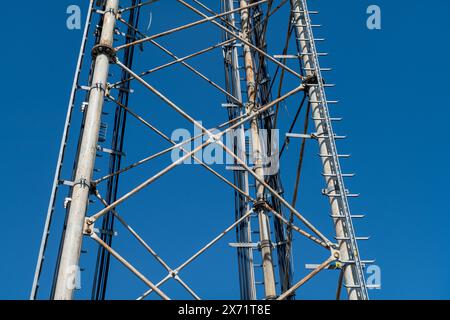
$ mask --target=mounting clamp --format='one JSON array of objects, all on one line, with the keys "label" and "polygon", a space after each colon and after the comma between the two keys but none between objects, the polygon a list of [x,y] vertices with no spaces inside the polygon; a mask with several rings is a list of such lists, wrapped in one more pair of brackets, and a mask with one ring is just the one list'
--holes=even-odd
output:
[{"label": "mounting clamp", "polygon": [[91,86],[89,90],[92,91],[90,90],[96,89],[100,91],[106,92],[105,85],[103,83],[99,82],[100,83],[95,83],[95,84]]},{"label": "mounting clamp", "polygon": [[73,186],[74,188],[76,185],[80,185],[82,188],[86,188],[86,187],[90,189],[91,188],[91,184],[86,180],[88,179],[83,178],[82,177],[79,181],[74,183]]},{"label": "mounting clamp", "polygon": [[272,250],[273,246],[273,245],[271,241],[269,240],[261,240],[258,244],[258,246],[260,250],[264,248],[271,248]]}]

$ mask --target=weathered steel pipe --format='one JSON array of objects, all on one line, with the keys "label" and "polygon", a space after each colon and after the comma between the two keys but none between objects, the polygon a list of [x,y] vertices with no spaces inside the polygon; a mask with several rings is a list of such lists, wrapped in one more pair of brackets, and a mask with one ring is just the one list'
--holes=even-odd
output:
[{"label": "weathered steel pipe", "polygon": [[[265,295],[266,299],[272,299],[276,298],[276,291],[274,270],[272,252],[272,244],[270,236],[270,227],[268,213],[265,207],[261,206],[254,209],[258,216],[260,243],[262,259]],[[252,54],[250,46],[244,43],[243,46],[247,86],[247,113],[252,114],[256,109],[256,101],[257,97],[254,66]],[[261,142],[259,136],[259,129],[258,118],[254,117],[250,123],[252,153],[254,165],[254,172],[259,178],[264,179],[263,156]],[[251,42],[250,29],[250,20],[249,11],[247,7],[247,0],[240,0],[241,11],[242,35],[247,42]],[[265,201],[265,186],[256,179],[256,198],[259,203]]]},{"label": "weathered steel pipe", "polygon": [[54,295],[53,299],[60,300],[69,300],[73,298],[74,288],[74,283],[79,267],[78,267],[82,243],[84,222],[89,200],[90,185],[94,167],[105,92],[111,57],[114,50],[112,49],[114,32],[119,0],[108,0],[106,3],[101,36],[99,44],[94,49],[95,64],[88,104],[83,134],[80,146],[75,177],[74,185],[72,189],[72,196],[64,238],[63,246],[60,259]]}]

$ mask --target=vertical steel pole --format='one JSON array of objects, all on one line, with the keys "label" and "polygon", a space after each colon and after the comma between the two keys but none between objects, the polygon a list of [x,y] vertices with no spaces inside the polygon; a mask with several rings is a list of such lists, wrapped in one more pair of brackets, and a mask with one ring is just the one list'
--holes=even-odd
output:
[{"label": "vertical steel pole", "polygon": [[[264,206],[255,207],[255,212],[258,214],[261,252],[263,269],[265,295],[266,299],[272,299],[276,298],[276,292],[274,271],[272,255],[272,244],[270,236],[269,219]],[[250,46],[244,43],[243,47],[247,86],[247,113],[251,114],[255,112],[256,105],[256,87],[254,69],[254,65]],[[252,152],[255,174],[262,179],[264,179],[264,171],[262,159],[262,151],[261,142],[259,139],[259,126],[257,116],[251,120],[250,124]],[[240,6],[245,9],[241,9],[241,19],[243,39],[249,42],[251,41],[250,32],[250,18],[248,8],[244,8],[248,5],[247,0],[240,0]],[[264,202],[264,186],[258,181],[256,181],[256,198],[258,202]]]},{"label": "vertical steel pole", "polygon": [[332,192],[336,196],[330,197],[330,203],[334,222],[336,237],[342,240],[338,240],[341,261],[355,261],[345,265],[343,270],[345,283],[347,288],[348,296],[349,300],[367,299],[367,294],[357,249],[355,235],[352,227],[350,214],[348,206],[346,193],[341,172],[332,129],[327,107],[326,97],[323,89],[321,72],[315,47],[314,37],[311,30],[311,25],[308,11],[305,0],[291,0],[291,4],[293,16],[293,24],[295,28],[297,39],[300,46],[300,53],[307,76],[316,77],[318,83],[314,86],[310,86],[309,91],[309,98],[311,102],[312,112],[312,116],[315,124],[317,139],[319,144],[320,154],[329,156],[322,158],[323,166],[323,172],[326,181],[327,189]]},{"label": "vertical steel pole", "polygon": [[73,298],[74,284],[76,273],[80,271],[78,266],[81,249],[85,216],[88,204],[90,188],[90,182],[92,178],[97,148],[99,130],[110,61],[114,52],[113,46],[113,39],[119,0],[107,0],[105,10],[100,41],[94,48],[93,52],[95,60],[94,72],[91,87],[85,122],[78,160],[70,207],[64,239],[54,297],[53,298],[57,300],[69,300]]},{"label": "vertical steel pole", "polygon": [[[238,257],[243,260],[245,270],[240,270],[241,284],[245,289],[241,288],[241,298],[249,300],[257,300],[253,258],[254,256],[252,248],[239,248],[244,253]],[[236,45],[233,42],[230,50],[231,58],[231,67],[230,76],[232,84],[230,93],[238,99],[242,104],[242,99],[241,76],[239,70],[239,53]],[[247,159],[245,137],[245,128],[243,123],[236,131],[236,155],[247,164]],[[251,221],[250,217],[243,222],[243,232],[237,231],[244,234],[239,236],[239,241],[252,242],[252,232]],[[249,194],[249,177],[247,171],[239,171],[235,173],[240,183],[240,188]],[[239,200],[237,211],[242,215],[251,210],[249,201],[239,195],[235,195]],[[230,11],[235,9],[234,0],[224,0],[225,7],[223,11]],[[236,28],[236,17],[234,12],[229,15],[229,23]],[[241,116],[247,111],[241,106],[238,111]],[[230,38],[229,34],[224,33],[226,39]]]}]

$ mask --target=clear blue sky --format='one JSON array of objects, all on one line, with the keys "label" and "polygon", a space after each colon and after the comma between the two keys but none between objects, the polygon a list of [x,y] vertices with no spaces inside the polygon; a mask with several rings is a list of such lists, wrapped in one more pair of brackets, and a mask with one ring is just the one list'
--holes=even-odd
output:
[{"label": "clear blue sky", "polygon": [[[447,85],[449,46],[447,33],[450,10],[449,1],[405,1],[367,0],[331,1],[311,1],[310,8],[322,11],[315,21],[324,25],[318,36],[328,38],[320,48],[331,53],[323,62],[324,67],[332,66],[334,71],[327,77],[339,86],[329,95],[342,101],[332,114],[346,118],[335,130],[350,137],[339,146],[342,153],[352,153],[352,159],[345,160],[344,169],[357,172],[357,177],[348,184],[351,190],[362,194],[361,198],[352,203],[354,213],[366,213],[368,218],[356,225],[358,235],[371,235],[371,240],[360,247],[365,259],[376,259],[382,271],[382,289],[370,292],[373,299],[442,299],[450,297],[448,266],[450,262],[450,253],[447,247],[450,216],[447,185],[450,178],[447,161],[450,155],[446,118],[450,116]],[[73,75],[82,31],[70,31],[65,27],[67,6],[77,1],[28,1],[5,1],[1,26],[3,41],[0,53],[3,120],[0,127],[2,180],[1,193],[3,229],[0,235],[0,299],[27,299],[29,294]],[[177,169],[119,210],[171,265],[177,265],[233,221],[233,193],[196,165]],[[180,275],[206,298],[238,297],[235,252],[225,244],[234,241],[231,235],[225,242]],[[211,126],[225,120],[226,116],[219,104],[225,99],[197,80],[176,86],[175,81],[189,74],[177,67],[177,73],[165,72],[149,80],[198,119]],[[322,187],[316,149],[312,145],[305,175],[308,182],[301,190],[301,211],[331,234],[326,201],[318,195]],[[179,127],[192,128],[136,84],[131,105],[167,132]],[[165,274],[123,230],[119,230],[116,247],[156,282]],[[144,140],[145,130],[132,121],[127,138],[127,164],[168,146],[150,135]],[[153,7],[152,33],[198,18],[174,3],[166,1]],[[209,33],[210,28],[198,28],[196,38],[205,41],[201,45],[180,35],[160,42],[174,49],[180,56],[218,42],[220,32]],[[146,288],[115,263],[110,273],[124,276],[111,281],[110,298],[134,298]],[[325,274],[306,287],[298,298],[333,298],[333,276]],[[206,57],[202,70],[220,84],[223,80],[220,50]],[[376,3],[382,8],[382,31],[370,31],[365,27],[366,7]],[[169,60],[146,45],[146,50],[135,66],[139,72]],[[120,194],[139,183],[166,163],[158,160],[134,175],[120,188]],[[296,280],[304,273],[304,263],[319,263],[320,256],[300,247],[296,252]],[[294,166],[297,150],[294,144],[284,168],[286,189],[292,189]],[[284,39],[285,22],[272,26],[270,34]],[[171,283],[166,289],[174,288],[174,297],[187,297]],[[171,17],[168,13],[172,6],[177,8],[177,17]],[[142,26],[147,24],[149,12],[145,9]],[[294,109],[297,101],[289,99],[290,109]],[[95,251],[91,244],[86,244],[92,256]],[[191,178],[188,182],[179,182],[178,177]],[[84,15],[87,1],[79,1],[82,5]],[[83,267],[92,268],[85,260]]]}]

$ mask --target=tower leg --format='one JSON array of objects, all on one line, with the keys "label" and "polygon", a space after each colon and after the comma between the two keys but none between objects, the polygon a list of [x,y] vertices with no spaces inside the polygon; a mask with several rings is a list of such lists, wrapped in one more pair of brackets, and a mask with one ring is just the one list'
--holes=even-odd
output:
[{"label": "tower leg", "polygon": [[[260,244],[261,248],[265,295],[266,299],[272,299],[276,298],[276,291],[274,271],[272,255],[272,243],[270,237],[269,221],[266,209],[262,206],[255,206],[255,212],[258,216],[260,233]],[[250,46],[244,44],[243,48],[244,52],[244,57],[247,85],[247,113],[251,114],[254,110],[256,106],[256,87],[254,69],[254,65]],[[257,118],[253,118],[250,123],[252,152],[253,160],[255,168],[255,174],[262,179],[264,179],[264,172],[262,160],[262,153],[261,142],[259,138],[259,127]],[[242,31],[244,39],[250,42],[250,24],[249,9],[244,7],[248,5],[248,0],[241,0],[240,5],[244,8],[241,13]],[[256,199],[261,202],[265,201],[264,196],[264,186],[258,181],[256,181]]]},{"label": "tower leg", "polygon": [[107,0],[105,10],[100,41],[98,45],[94,48],[95,64],[88,104],[83,134],[79,152],[75,177],[74,185],[72,189],[72,198],[65,233],[55,290],[54,299],[59,300],[70,300],[73,296],[73,292],[75,288],[74,284],[79,267],[78,267],[81,249],[85,217],[88,204],[90,189],[90,184],[94,167],[98,140],[98,135],[99,131],[110,62],[114,51],[112,47],[113,43],[113,39],[119,0]]}]

